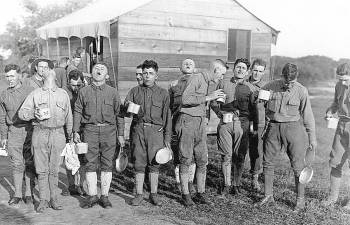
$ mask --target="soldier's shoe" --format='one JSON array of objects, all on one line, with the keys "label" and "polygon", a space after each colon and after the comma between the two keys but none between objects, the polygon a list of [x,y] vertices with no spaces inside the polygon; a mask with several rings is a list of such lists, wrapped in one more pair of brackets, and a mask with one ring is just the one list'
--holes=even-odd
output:
[{"label": "soldier's shoe", "polygon": [[294,213],[298,213],[303,210],[305,209],[305,199],[301,197],[298,197],[296,203],[296,204],[293,211]]},{"label": "soldier's shoe", "polygon": [[256,192],[260,192],[261,190],[261,189],[258,179],[254,177],[252,181],[252,189]]},{"label": "soldier's shoe", "polygon": [[102,195],[101,195],[100,199],[100,203],[103,208],[107,209],[112,208],[112,205],[108,198],[108,196]]},{"label": "soldier's shoe", "polygon": [[190,194],[183,194],[182,196],[183,204],[187,207],[189,207],[195,205],[195,204],[192,199]]},{"label": "soldier's shoe", "polygon": [[272,195],[267,195],[269,196],[266,196],[258,202],[254,204],[255,207],[259,207],[273,205],[275,203],[274,199]]},{"label": "soldier's shoe", "polygon": [[142,203],[143,199],[143,194],[136,194],[136,196],[134,198],[133,200],[132,198],[131,205],[136,206],[140,205]]},{"label": "soldier's shoe", "polygon": [[332,199],[326,198],[328,199],[326,199],[322,201],[321,200],[321,204],[323,207],[334,208],[335,205],[337,201]]},{"label": "soldier's shoe", "polygon": [[188,189],[191,194],[197,193],[196,192],[196,190],[194,186],[193,182],[189,182],[188,185]]},{"label": "soldier's shoe", "polygon": [[71,185],[68,189],[71,196],[79,196],[80,194],[78,191],[76,186],[74,184],[72,187]]},{"label": "soldier's shoe", "polygon": [[37,213],[43,213],[49,206],[49,204],[47,200],[40,200],[39,204],[36,210]]},{"label": "soldier's shoe", "polygon": [[233,195],[240,195],[241,193],[240,187],[238,186],[233,186],[231,192]]},{"label": "soldier's shoe", "polygon": [[61,210],[64,208],[62,206],[58,204],[57,200],[51,199],[49,203],[49,207],[55,210]]},{"label": "soldier's shoe", "polygon": [[161,206],[161,203],[160,198],[157,193],[150,193],[149,200],[150,198],[150,201],[152,204],[157,206]]},{"label": "soldier's shoe", "polygon": [[22,198],[16,197],[12,197],[8,202],[9,205],[18,205],[22,200]]},{"label": "soldier's shoe", "polygon": [[77,185],[76,190],[79,194],[81,196],[85,196],[88,194],[84,191],[83,187],[79,186],[78,187]]},{"label": "soldier's shoe", "polygon": [[197,193],[194,198],[195,199],[193,199],[195,203],[200,204],[204,204],[213,205],[213,203],[209,200],[205,194],[206,193]]},{"label": "soldier's shoe", "polygon": [[182,190],[181,183],[177,183],[176,181],[175,187],[176,185],[175,189],[177,189],[181,194],[182,192]]},{"label": "soldier's shoe", "polygon": [[33,200],[32,196],[25,196],[23,199],[23,201],[26,202],[24,203],[28,205],[33,204]]},{"label": "soldier's shoe", "polygon": [[85,209],[91,208],[95,205],[99,203],[99,199],[97,195],[93,195],[95,196],[89,196],[88,201],[81,207]]},{"label": "soldier's shoe", "polygon": [[222,191],[221,194],[223,197],[228,197],[231,191],[231,186],[225,186]]}]

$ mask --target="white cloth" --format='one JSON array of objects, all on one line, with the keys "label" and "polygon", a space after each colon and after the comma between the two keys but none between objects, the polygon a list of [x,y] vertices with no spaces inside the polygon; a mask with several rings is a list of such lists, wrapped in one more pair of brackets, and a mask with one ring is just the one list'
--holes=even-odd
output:
[{"label": "white cloth", "polygon": [[72,175],[73,175],[77,172],[80,167],[80,162],[78,156],[75,151],[75,144],[71,143],[67,143],[61,154],[61,156],[64,156],[65,158],[65,165],[67,169],[72,171]]}]

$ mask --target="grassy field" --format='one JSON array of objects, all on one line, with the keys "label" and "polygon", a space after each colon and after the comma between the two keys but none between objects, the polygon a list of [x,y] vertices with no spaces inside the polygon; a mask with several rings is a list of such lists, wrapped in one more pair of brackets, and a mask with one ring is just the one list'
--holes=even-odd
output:
[{"label": "grassy field", "polygon": [[[218,171],[219,164],[218,160],[216,140],[216,136],[210,136],[208,140],[210,161],[208,166],[207,189],[214,206],[202,205],[196,206],[192,208],[186,208],[181,204],[180,193],[176,190],[173,172],[171,163],[162,167],[160,182],[160,191],[164,204],[160,207],[153,207],[150,203],[146,202],[141,207],[149,216],[160,214],[175,218],[181,219],[183,221],[172,220],[176,224],[184,224],[183,220],[188,221],[188,224],[270,224],[350,224],[350,212],[343,210],[341,206],[345,203],[350,195],[349,188],[350,180],[348,170],[343,178],[339,204],[333,209],[323,208],[319,202],[327,196],[329,184],[329,171],[328,162],[334,131],[326,128],[326,124],[323,119],[325,111],[332,101],[332,88],[330,87],[321,89],[317,88],[309,90],[312,95],[312,105],[316,121],[318,144],[317,156],[313,165],[314,171],[314,178],[307,186],[306,191],[307,205],[305,211],[295,215],[292,211],[295,202],[294,185],[294,177],[287,157],[285,153],[281,153],[279,164],[276,169],[275,173],[274,192],[276,203],[274,207],[257,208],[253,207],[254,203],[263,197],[263,193],[253,193],[250,187],[249,164],[246,163],[247,167],[243,176],[243,195],[238,197],[231,196],[227,199],[220,198],[218,191],[219,185],[222,181],[222,177]],[[115,177],[113,188],[131,194],[133,189],[133,174],[131,170],[127,170],[122,174],[117,174]]]}]

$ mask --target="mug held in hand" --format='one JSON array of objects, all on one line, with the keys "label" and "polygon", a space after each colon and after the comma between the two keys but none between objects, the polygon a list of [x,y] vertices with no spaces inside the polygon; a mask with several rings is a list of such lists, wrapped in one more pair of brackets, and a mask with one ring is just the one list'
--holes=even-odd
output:
[{"label": "mug held in hand", "polygon": [[127,112],[130,113],[134,114],[138,114],[140,107],[140,105],[138,105],[132,102],[130,102],[129,101],[128,106]]},{"label": "mug held in hand", "polygon": [[45,119],[49,119],[50,117],[50,109],[48,108],[40,108],[39,107],[38,112],[41,118],[39,118],[43,120]]},{"label": "mug held in hand", "polygon": [[259,92],[258,97],[258,99],[263,100],[264,100],[268,101],[270,98],[270,93],[271,95],[270,91],[265,90],[261,89]]}]

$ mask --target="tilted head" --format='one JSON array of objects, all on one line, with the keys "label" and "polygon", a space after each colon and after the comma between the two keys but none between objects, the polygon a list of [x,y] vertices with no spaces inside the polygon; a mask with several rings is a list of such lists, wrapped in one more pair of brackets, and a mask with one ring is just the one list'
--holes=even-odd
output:
[{"label": "tilted head", "polygon": [[181,67],[181,71],[182,73],[187,75],[188,74],[193,74],[194,72],[195,66],[195,62],[191,59],[187,58],[189,59],[185,59],[182,63]]},{"label": "tilted head", "polygon": [[244,58],[240,58],[235,61],[233,71],[235,77],[239,79],[243,79],[248,73],[249,67],[250,67],[250,63],[248,59]]},{"label": "tilted head", "polygon": [[153,86],[158,78],[158,70],[159,68],[157,62],[156,62],[152,60],[145,60],[142,65],[143,78],[143,82],[144,86]]},{"label": "tilted head", "polygon": [[5,75],[6,81],[7,81],[10,88],[12,88],[16,87],[19,82],[21,78],[21,70],[19,66],[15,64],[9,64],[5,66]]},{"label": "tilted head", "polygon": [[258,58],[254,60],[251,66],[251,77],[253,81],[260,81],[262,78],[264,74],[266,66],[266,62],[263,60]]}]

